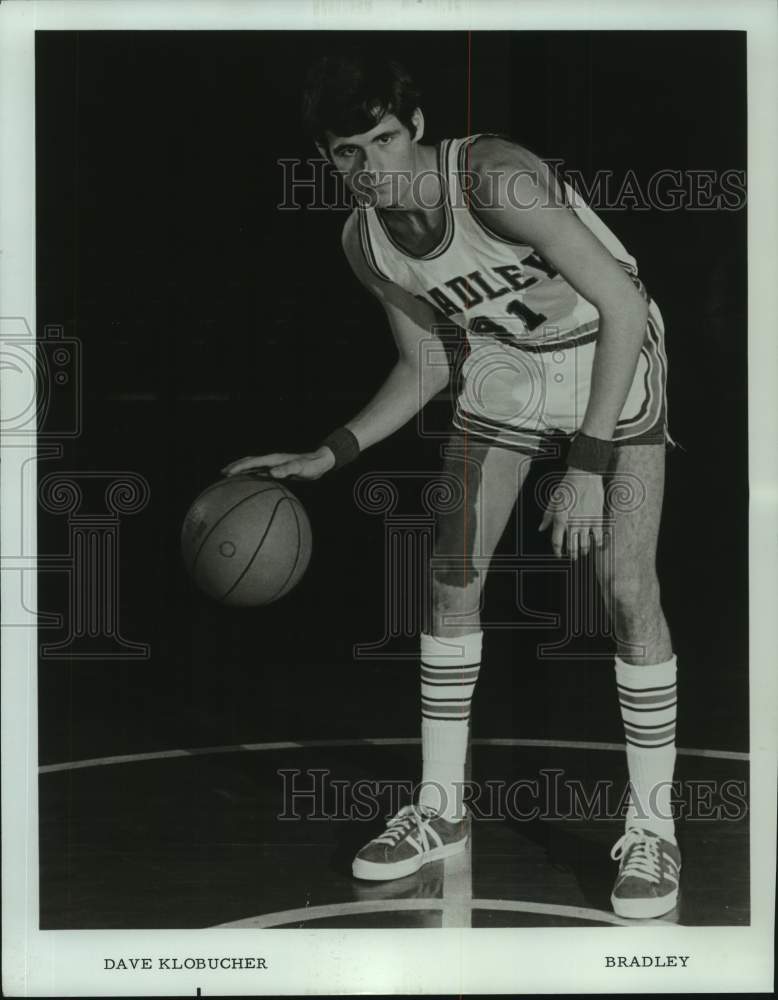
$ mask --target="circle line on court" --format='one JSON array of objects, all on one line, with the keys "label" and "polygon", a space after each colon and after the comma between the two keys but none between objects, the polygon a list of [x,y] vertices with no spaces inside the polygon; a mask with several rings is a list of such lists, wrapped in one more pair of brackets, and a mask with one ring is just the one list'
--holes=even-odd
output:
[{"label": "circle line on court", "polygon": [[[279,741],[165,750],[123,755],[116,755],[62,762],[38,766],[38,774],[45,774],[71,770],[157,760],[230,753],[363,746],[383,746],[420,745],[420,738],[351,738],[353,739]],[[625,752],[625,743],[507,738],[473,738],[472,745],[478,747],[515,747]],[[750,753],[696,748],[677,748],[677,755],[749,762]]]},{"label": "circle line on court", "polygon": [[[467,900],[460,909],[461,915],[467,914],[467,924],[458,924],[446,919],[446,900],[406,899],[402,900],[379,900],[324,904],[262,914],[214,925],[218,928],[269,928],[291,923],[370,913],[416,911],[442,912],[443,926],[469,926],[469,917],[473,910],[523,912],[619,926],[633,926],[642,922],[628,920],[607,912],[590,908],[522,901],[481,899]],[[652,924],[661,922],[653,919]]]}]

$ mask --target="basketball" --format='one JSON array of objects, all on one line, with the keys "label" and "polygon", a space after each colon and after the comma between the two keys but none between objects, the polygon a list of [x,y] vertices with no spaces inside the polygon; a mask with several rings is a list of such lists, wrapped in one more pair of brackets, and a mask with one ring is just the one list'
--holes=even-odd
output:
[{"label": "basketball", "polygon": [[187,512],[182,528],[181,547],[185,567],[198,588],[217,602],[231,606],[260,606],[272,603],[289,592],[301,579],[310,560],[312,539],[309,519],[301,503],[288,488],[272,478],[247,474],[225,478],[211,485],[196,498]]}]

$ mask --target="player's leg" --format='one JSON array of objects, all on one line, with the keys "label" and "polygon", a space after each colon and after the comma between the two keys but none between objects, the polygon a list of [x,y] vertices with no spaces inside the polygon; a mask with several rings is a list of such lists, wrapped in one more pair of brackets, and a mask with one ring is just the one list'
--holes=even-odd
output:
[{"label": "player's leg", "polygon": [[442,500],[437,518],[435,545],[431,570],[432,605],[426,633],[442,638],[455,638],[480,630],[480,612],[484,586],[489,564],[514,508],[531,463],[532,455],[493,445],[471,436],[453,435],[446,448],[440,487],[451,496],[451,503]]},{"label": "player's leg", "polygon": [[633,665],[650,665],[666,661],[673,654],[670,633],[661,605],[660,586],[656,570],[656,553],[664,493],[665,469],[665,447],[657,444],[616,446],[606,482],[606,514],[609,520],[608,544],[601,549],[594,548],[598,577],[617,643],[617,654],[623,662]]},{"label": "player's leg", "polygon": [[423,770],[419,801],[451,820],[463,817],[462,795],[471,703],[480,668],[482,641],[480,614],[484,587],[491,558],[503,533],[531,463],[531,455],[478,443],[478,438],[451,438],[444,466],[444,485],[451,482],[461,501],[439,515],[432,571],[432,603],[429,620],[420,641]]},{"label": "player's leg", "polygon": [[614,848],[614,857],[622,861],[612,900],[616,911],[625,916],[656,917],[672,909],[676,902],[680,863],[671,811],[671,786],[675,761],[676,665],[668,626],[662,609],[660,587],[656,571],[656,552],[664,489],[665,449],[661,443],[617,446],[606,485],[607,543],[601,550],[594,550],[599,582],[617,642],[616,681],[627,746],[627,760],[631,791],[624,836]]},{"label": "player's leg", "polygon": [[405,876],[427,862],[455,854],[465,849],[469,826],[462,801],[469,730],[470,703],[479,672],[481,648],[480,607],[488,565],[514,507],[532,458],[526,454],[487,445],[476,438],[454,435],[447,448],[438,500],[444,510],[439,517],[432,568],[432,606],[425,632],[421,635],[422,779],[418,803],[401,811],[389,824],[386,831],[356,854],[352,871],[359,878],[390,879]]}]

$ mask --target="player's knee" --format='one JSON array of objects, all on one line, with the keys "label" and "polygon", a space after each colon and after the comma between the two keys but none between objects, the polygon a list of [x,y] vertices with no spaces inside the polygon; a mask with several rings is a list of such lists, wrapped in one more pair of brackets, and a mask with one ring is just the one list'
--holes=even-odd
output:
[{"label": "player's knee", "polygon": [[650,612],[653,607],[659,608],[659,586],[656,574],[652,572],[640,573],[618,574],[604,582],[604,595],[619,616],[624,617],[642,616]]},{"label": "player's knee", "polygon": [[432,593],[432,619],[427,630],[436,635],[456,634],[462,627],[478,622],[480,607],[480,588],[477,573],[475,579],[468,585],[450,584],[434,578]]},{"label": "player's knee", "polygon": [[469,584],[462,582],[454,583],[442,580],[436,576],[433,580],[432,599],[433,610],[437,613],[448,611],[456,612],[468,609],[477,595],[477,574]]},{"label": "player's knee", "polygon": [[478,568],[474,555],[472,541],[469,547],[464,546],[462,535],[443,529],[438,537],[431,563],[433,586],[461,588],[473,585],[478,579]]}]

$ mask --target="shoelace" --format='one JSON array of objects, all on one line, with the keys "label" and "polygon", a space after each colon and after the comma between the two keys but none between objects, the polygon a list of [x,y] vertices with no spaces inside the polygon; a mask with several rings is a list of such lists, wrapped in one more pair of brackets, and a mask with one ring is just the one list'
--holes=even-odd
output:
[{"label": "shoelace", "polygon": [[620,876],[625,877],[635,877],[654,883],[659,883],[661,879],[661,863],[658,837],[648,837],[641,829],[631,827],[616,843],[611,851],[611,859],[616,860],[624,859],[620,868]]},{"label": "shoelace", "polygon": [[414,805],[409,805],[401,809],[388,823],[385,832],[376,838],[374,842],[386,843],[393,847],[407,836],[415,827],[417,832],[419,841],[424,850],[428,850],[429,844],[425,827],[434,814],[433,812]]}]

